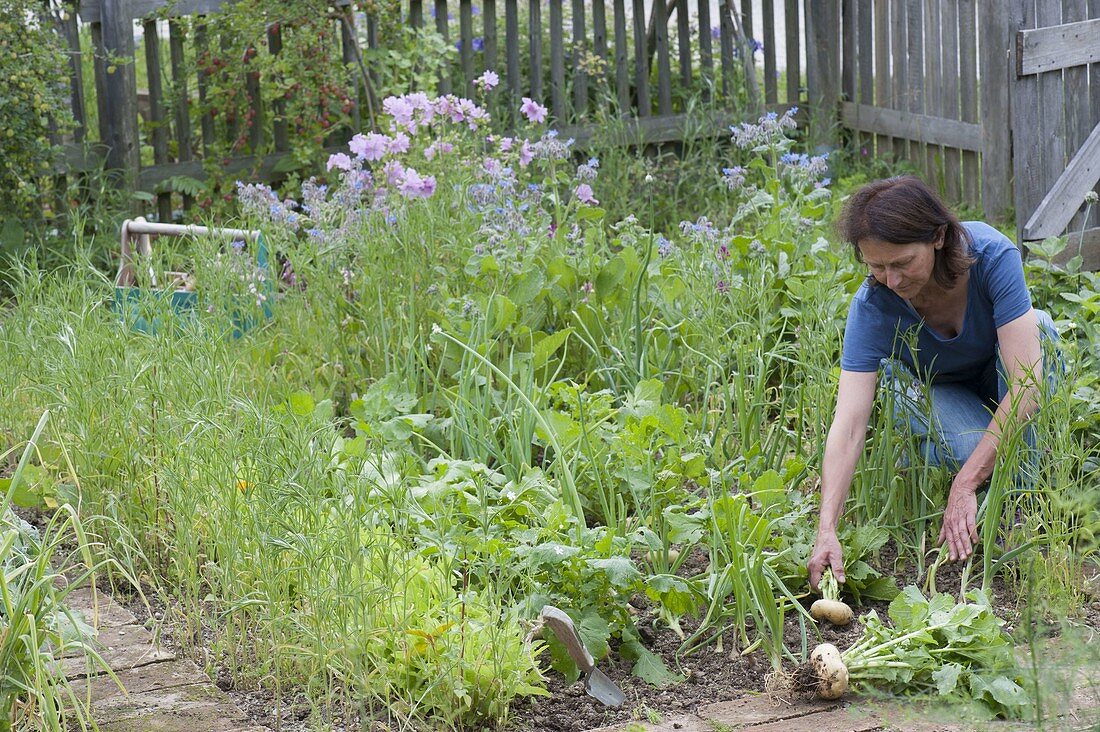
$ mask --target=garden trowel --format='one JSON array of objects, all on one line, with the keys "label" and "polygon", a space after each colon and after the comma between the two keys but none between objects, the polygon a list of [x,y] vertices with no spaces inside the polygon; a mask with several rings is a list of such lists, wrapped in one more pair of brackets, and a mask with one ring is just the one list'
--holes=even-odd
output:
[{"label": "garden trowel", "polygon": [[585,647],[570,617],[563,611],[553,606],[543,606],[541,613],[543,625],[550,628],[565,647],[573,660],[584,675],[585,692],[607,706],[617,708],[621,706],[626,698],[621,689],[605,674],[595,667],[594,659]]}]

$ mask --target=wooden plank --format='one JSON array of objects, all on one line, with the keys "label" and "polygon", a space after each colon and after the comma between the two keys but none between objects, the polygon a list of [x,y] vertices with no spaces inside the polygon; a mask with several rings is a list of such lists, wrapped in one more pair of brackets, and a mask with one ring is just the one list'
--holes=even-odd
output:
[{"label": "wooden plank", "polygon": [[831,134],[838,112],[837,104],[840,97],[840,0],[820,0],[809,5],[806,14],[808,80],[810,105],[818,117],[819,139]]},{"label": "wooden plank", "polygon": [[[197,82],[200,105],[205,106],[207,94],[208,79],[211,73],[202,67],[203,59],[208,57],[210,53],[205,23],[201,20],[195,25],[195,40],[197,56],[200,60],[200,65]],[[213,111],[201,115],[200,124],[204,157],[209,157],[215,136],[215,129]]]},{"label": "wooden plank", "polygon": [[[192,156],[192,132],[189,108],[190,98],[185,50],[186,33],[180,22],[175,19],[169,19],[169,43],[173,85],[175,93],[174,108],[175,137],[177,142],[176,153],[176,160],[190,160]],[[185,202],[184,209],[188,208],[189,204]]]},{"label": "wooden plank", "polygon": [[[980,117],[983,130],[983,143],[981,153],[981,187],[982,207],[988,221],[1003,222],[1009,219],[1013,199],[1011,181],[1014,150],[1011,142],[1010,129],[1014,124],[1015,112],[1009,121],[1004,111],[1009,109],[1009,57],[1005,50],[1010,48],[1010,9],[1004,0],[979,0],[979,38],[983,40],[979,46],[980,86]],[[1029,84],[1034,88],[1034,79],[1017,82],[1013,86],[1012,105],[1035,104],[1037,100],[1026,90]],[[1025,0],[1011,0],[1018,4]]]},{"label": "wooden plank", "polygon": [[[224,121],[225,140],[230,149],[235,151],[239,150],[238,139],[240,106],[238,102],[234,101],[233,106],[219,109]],[[223,59],[228,57],[228,50],[233,41],[229,39],[224,29],[218,33],[219,51]],[[220,81],[225,87],[229,84],[228,64],[220,74]]]},{"label": "wooden plank", "polygon": [[[186,34],[184,26],[175,18],[168,20],[169,30],[169,45],[173,84],[175,93],[174,104],[174,116],[176,147],[175,161],[190,161],[193,155],[193,135],[190,112],[191,99],[185,50]],[[186,212],[192,208],[195,199],[189,194],[182,194],[182,209]]]},{"label": "wooden plank", "polygon": [[[937,117],[942,116],[940,102],[942,83],[941,54],[940,44],[941,40],[940,25],[939,0],[924,0],[922,29],[924,40],[924,77],[922,81],[923,111],[928,115]],[[924,167],[927,181],[943,195],[944,191],[940,189],[939,176],[943,152],[941,146],[925,145]]]},{"label": "wooden plank", "polygon": [[1030,216],[1022,231],[1025,240],[1035,240],[1062,234],[1073,217],[1083,206],[1084,196],[1100,182],[1100,125],[1098,123],[1079,150]]},{"label": "wooden plank", "polygon": [[[168,163],[169,130],[163,96],[162,74],[160,52],[160,42],[156,20],[147,20],[142,24],[149,97],[149,121],[151,129],[151,140],[155,165]],[[158,220],[166,223],[171,221],[172,207],[172,195],[166,192],[156,194],[156,200]]]},{"label": "wooden plank", "polygon": [[[959,55],[958,4],[957,0],[945,0],[941,6],[941,63],[942,83],[940,88],[939,111],[941,116],[951,119],[960,119],[959,108]],[[961,174],[961,153],[957,148],[943,147],[943,162],[945,193],[949,202],[954,203],[960,202],[962,197]]]},{"label": "wooden plank", "polygon": [[[1017,174],[1014,183],[1014,196],[1016,207],[1018,241],[1022,241],[1022,229],[1046,191],[1039,189],[1040,169],[1042,163],[1043,143],[1040,134],[1040,115],[1039,76],[1018,77],[1011,86],[1012,102],[1012,169]],[[1036,12],[1034,0],[1013,0],[1009,4],[1010,12],[1009,26],[1012,30],[1036,27]],[[983,72],[983,88],[985,76]]]},{"label": "wooden plank", "polygon": [[[290,150],[289,137],[289,128],[287,118],[287,100],[284,96],[272,100],[273,120],[273,140],[275,151],[284,152]],[[273,24],[267,31],[269,53],[274,56],[278,56],[282,49],[282,29],[280,24]]]},{"label": "wooden plank", "polygon": [[608,44],[605,0],[593,0],[592,5],[593,33],[593,46],[595,54],[606,61],[608,58]]},{"label": "wooden plank", "polygon": [[[872,0],[857,0],[857,45],[860,56],[858,64],[858,102],[867,105],[874,105],[874,80],[875,76],[874,61],[874,44],[873,9]],[[870,151],[874,150],[874,136],[870,134],[864,134],[859,137],[860,149]]]},{"label": "wooden plank", "polygon": [[841,106],[841,120],[845,125],[854,129],[926,144],[941,145],[975,151],[982,149],[982,129],[981,125],[921,114],[898,111],[880,107],[844,102]]},{"label": "wooden plank", "polygon": [[861,49],[857,47],[857,26],[858,20],[855,0],[842,0],[841,7],[842,48],[841,55],[842,66],[841,73],[841,92],[843,101],[857,102],[856,91],[856,80],[858,73],[857,66]]},{"label": "wooden plank", "polygon": [[[1039,109],[1043,111],[1038,117],[1038,131],[1041,149],[1040,165],[1026,169],[1023,176],[1028,182],[1028,198],[1026,208],[1017,211],[1018,225],[1023,221],[1028,221],[1065,170],[1067,161],[1066,136],[1066,108],[1068,103],[1062,70],[1038,74]],[[1061,3],[1056,0],[1036,2],[1035,28],[1061,24]],[[1021,177],[1020,171],[1016,170],[1017,178]]]},{"label": "wooden plank", "polygon": [[497,71],[498,41],[497,16],[496,0],[483,0],[482,17],[484,45],[484,68],[490,70]]},{"label": "wooden plank", "polygon": [[776,37],[774,0],[762,0],[762,20],[764,67],[764,78],[765,100],[766,104],[776,104],[778,100],[778,77],[776,51]]},{"label": "wooden plank", "polygon": [[[959,0],[958,6],[959,76],[959,89],[960,119],[965,122],[978,122],[978,113],[977,11],[974,0]],[[981,172],[978,154],[970,151],[962,151],[961,158],[962,198],[967,204],[976,207],[981,205]]]},{"label": "wooden plank", "polygon": [[680,83],[685,91],[690,90],[693,84],[692,65],[692,50],[690,24],[690,20],[688,8],[688,0],[680,0],[675,4],[677,20],[677,36],[680,77]]},{"label": "wooden plank", "polygon": [[[292,153],[288,152],[259,156],[248,155],[228,158],[219,166],[219,170],[228,177],[246,172],[257,180],[269,182],[281,176],[273,170]],[[170,163],[159,166],[146,167],[141,170],[137,178],[137,189],[147,191],[152,191],[165,180],[174,176],[185,176],[206,181],[207,175],[201,160],[193,160],[188,162]],[[322,154],[326,156],[340,152],[347,152],[346,142],[338,145],[330,145],[322,149]]]},{"label": "wooden plank", "polygon": [[529,28],[530,96],[541,103],[544,95],[543,78],[543,55],[541,10],[542,0],[529,0],[528,8]]},{"label": "wooden plank", "polygon": [[736,94],[734,67],[734,50],[736,46],[735,34],[732,21],[733,5],[733,0],[719,0],[720,55],[722,78],[721,91],[724,100],[731,100]]},{"label": "wooden plank", "polygon": [[[889,0],[874,0],[873,10],[874,14],[874,105],[883,108],[889,108],[891,104],[890,49]],[[881,157],[893,154],[893,144],[888,136],[875,135],[875,154]]]},{"label": "wooden plank", "polygon": [[[1017,75],[1022,76],[1047,72],[1100,62],[1100,18],[1059,24],[1020,31],[1017,37]],[[1042,16],[1048,18],[1059,17],[1058,23],[1062,22],[1060,13],[1054,13],[1052,5]]]},{"label": "wooden plank", "polygon": [[656,28],[656,40],[658,71],[658,113],[662,115],[672,114],[671,98],[671,82],[670,55],[668,33],[668,20],[667,8],[665,0],[652,0],[652,11],[657,19]]},{"label": "wooden plank", "polygon": [[459,0],[459,46],[460,64],[463,78],[461,88],[465,90],[465,96],[473,97],[473,81],[475,77],[473,61],[473,39],[472,0]]},{"label": "wooden plank", "polygon": [[786,51],[787,93],[786,100],[787,104],[797,104],[801,99],[801,77],[800,39],[799,0],[785,0],[784,7]]},{"label": "wooden plank", "polygon": [[625,0],[613,0],[613,19],[615,43],[615,63],[616,93],[619,105],[619,115],[628,115],[631,107],[631,98],[629,70],[627,25],[626,21]]},{"label": "wooden plank", "polygon": [[647,45],[647,32],[645,18],[645,7],[644,0],[633,0],[633,15],[635,66],[635,80],[637,95],[637,116],[646,117],[651,114],[651,104],[649,92],[649,67]]},{"label": "wooden plank", "polygon": [[697,16],[699,32],[699,44],[700,70],[702,85],[702,100],[709,102],[712,98],[712,91],[714,80],[713,41],[710,13],[710,0],[697,0]]},{"label": "wooden plank", "polygon": [[[922,39],[923,21],[922,0],[906,0],[906,27],[907,61],[905,98],[906,104],[905,108],[910,112],[918,114],[922,113],[924,108],[923,90],[924,62],[924,49]],[[907,159],[919,169],[927,180],[932,183],[923,163],[923,146],[918,142],[910,140]]]},{"label": "wooden plank", "polygon": [[740,17],[742,29],[747,39],[755,38],[754,31],[755,22],[753,4],[752,0],[741,0],[740,7],[741,5]]},{"label": "wooden plank", "polygon": [[551,111],[556,123],[560,125],[567,122],[564,53],[563,0],[549,0],[550,69],[550,85]]},{"label": "wooden plank", "polygon": [[[1065,140],[1067,155],[1074,156],[1088,137],[1092,127],[1098,121],[1091,118],[1089,104],[1089,69],[1087,64],[1065,68],[1063,72],[1066,100],[1066,117]],[[1087,0],[1062,0],[1062,23],[1073,24],[1087,20],[1088,11]],[[1073,216],[1066,226],[1071,230],[1079,230],[1086,225],[1084,218],[1087,212],[1081,211]],[[1095,60],[1100,61],[1100,20],[1096,20],[1095,32],[1092,39],[1097,56]],[[1093,81],[1100,89],[1100,78]]]},{"label": "wooden plank", "polygon": [[[261,97],[260,76],[259,71],[251,70],[245,73],[245,89],[247,101],[247,109],[244,123],[247,129],[249,150],[252,154],[257,154],[264,145],[264,135],[265,119],[263,102]],[[247,52],[255,53],[256,49],[250,45]]]},{"label": "wooden plank", "polygon": [[513,99],[513,107],[521,95],[522,82],[519,59],[519,31],[518,0],[505,0],[505,44],[506,66],[506,85]]},{"label": "wooden plank", "polygon": [[126,0],[102,0],[102,50],[106,58],[119,59],[114,65],[114,73],[105,73],[104,86],[97,89],[107,102],[100,108],[104,115],[101,119],[101,140],[108,148],[106,161],[108,169],[123,172],[125,180],[130,181],[136,175],[140,165],[140,146],[137,126],[135,56],[134,36],[131,20],[125,13]]},{"label": "wooden plank", "polygon": [[76,13],[67,12],[62,15],[55,16],[59,32],[64,39],[68,48],[67,54],[69,69],[70,91],[70,106],[75,124],[73,131],[74,141],[79,144],[85,141],[87,134],[87,114],[84,93],[84,82],[81,45]]},{"label": "wooden plank", "polygon": [[584,116],[587,111],[588,101],[588,87],[586,66],[579,61],[589,50],[586,29],[585,6],[584,0],[573,0],[572,7],[572,22],[573,44],[572,50],[573,64],[573,99],[574,113],[578,118]]},{"label": "wooden plank", "polygon": [[[436,31],[441,35],[445,43],[449,44],[449,37],[450,38],[447,0],[434,0],[434,11]],[[440,72],[440,78],[437,86],[439,94],[448,94],[452,92],[453,84],[451,77],[445,69]]]},{"label": "wooden plank", "polygon": [[[1089,66],[1090,79],[1091,119],[1100,121],[1100,63],[1094,63]],[[1100,0],[1088,0],[1089,19],[1100,19]],[[1100,226],[1100,206],[1094,206],[1086,225],[1091,228]],[[1095,189],[1100,195],[1100,185]]]},{"label": "wooden plank", "polygon": [[409,21],[413,28],[423,28],[423,4],[422,0],[410,0]]},{"label": "wooden plank", "polygon": [[[892,57],[891,98],[891,108],[898,110],[908,110],[907,94],[908,80],[906,17],[907,13],[907,2],[903,0],[894,0],[891,4],[891,53]],[[894,162],[897,163],[908,158],[909,145],[907,140],[898,138],[894,140]]]}]

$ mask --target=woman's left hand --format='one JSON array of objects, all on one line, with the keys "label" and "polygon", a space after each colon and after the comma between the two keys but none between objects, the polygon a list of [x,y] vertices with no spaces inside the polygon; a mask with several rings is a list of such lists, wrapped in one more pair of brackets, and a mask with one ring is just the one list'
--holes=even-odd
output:
[{"label": "woman's left hand", "polygon": [[952,484],[943,516],[943,524],[937,544],[942,545],[946,540],[951,561],[964,561],[970,557],[978,540],[976,528],[977,501],[976,490],[957,476]]},{"label": "woman's left hand", "polygon": [[947,542],[948,557],[953,561],[966,561],[974,552],[974,548],[978,541],[978,530],[977,526],[978,508],[977,488],[971,488],[969,483],[956,477],[952,484],[952,489],[947,495],[947,506],[944,510],[944,527],[939,530],[939,538],[937,546]]}]

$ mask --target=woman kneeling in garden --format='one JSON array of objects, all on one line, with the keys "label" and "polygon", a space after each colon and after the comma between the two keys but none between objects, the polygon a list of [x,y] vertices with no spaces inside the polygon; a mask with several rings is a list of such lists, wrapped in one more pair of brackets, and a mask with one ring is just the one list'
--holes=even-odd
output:
[{"label": "woman kneeling in garden", "polygon": [[[984,222],[961,222],[919,178],[908,176],[869,183],[850,198],[839,221],[839,231],[871,273],[852,299],[844,334],[838,396],[834,419],[828,433],[821,471],[821,505],[816,544],[808,564],[811,586],[816,587],[826,567],[843,582],[843,556],[836,529],[863,446],[881,369],[883,387],[895,392],[895,415],[904,418],[921,444],[924,460],[954,470],[938,543],[947,543],[951,561],[967,560],[976,542],[977,489],[991,476],[1001,438],[1012,419],[1025,420],[1037,409],[1038,377],[1042,364],[1041,338],[1058,339],[1048,314],[1033,309],[1024,278],[1020,252],[1009,239]],[[919,404],[927,392],[931,404]]]}]

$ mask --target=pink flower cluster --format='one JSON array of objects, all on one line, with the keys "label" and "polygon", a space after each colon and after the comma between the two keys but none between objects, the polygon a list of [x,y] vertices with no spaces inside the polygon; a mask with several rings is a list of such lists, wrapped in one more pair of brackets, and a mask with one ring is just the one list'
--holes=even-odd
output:
[{"label": "pink flower cluster", "polygon": [[457,124],[466,124],[472,131],[491,121],[488,112],[470,99],[457,97],[453,93],[432,99],[422,92],[416,92],[403,95],[387,97],[383,102],[383,111],[392,118],[391,131],[403,130],[413,136],[422,127],[430,127],[446,122]]}]

